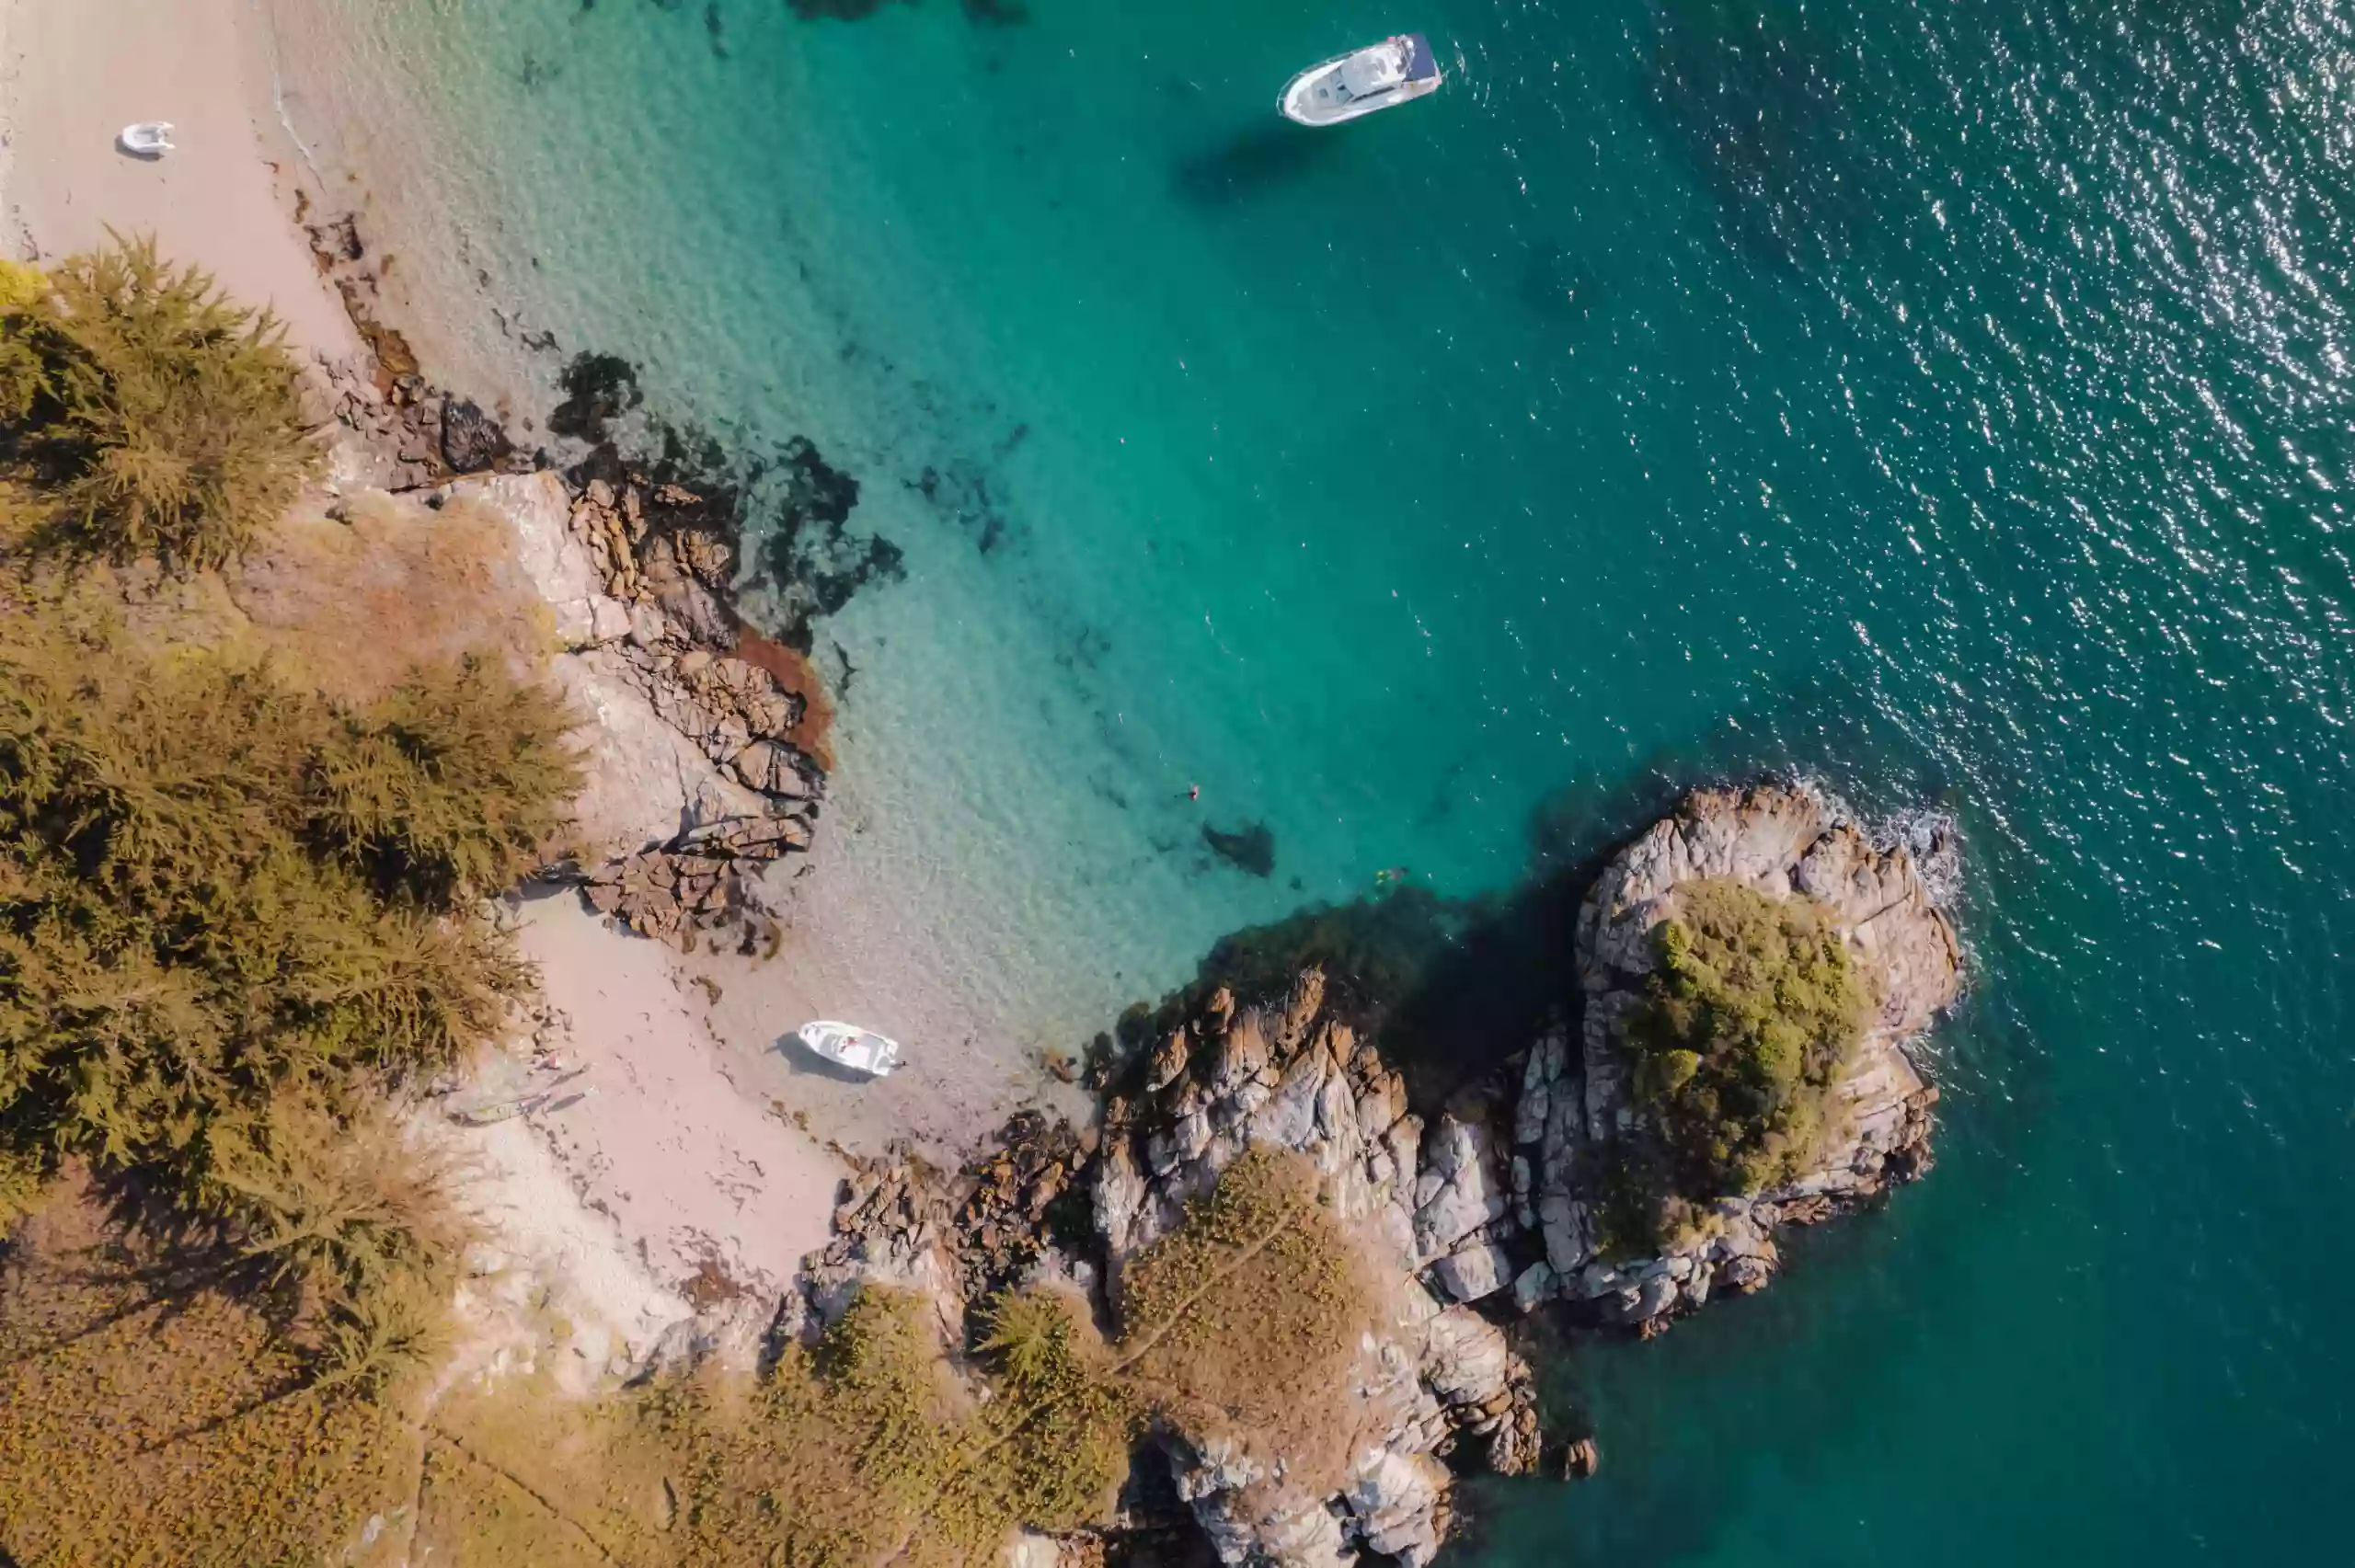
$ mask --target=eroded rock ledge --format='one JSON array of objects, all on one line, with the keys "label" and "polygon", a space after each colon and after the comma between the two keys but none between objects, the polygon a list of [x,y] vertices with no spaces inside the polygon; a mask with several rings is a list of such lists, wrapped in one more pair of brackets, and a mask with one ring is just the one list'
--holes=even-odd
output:
[{"label": "eroded rock ledge", "polygon": [[[832,705],[808,658],[750,627],[735,609],[741,495],[724,475],[696,476],[672,457],[647,465],[621,456],[600,418],[583,427],[596,441],[586,462],[567,474],[517,450],[496,422],[471,403],[431,386],[413,372],[393,378],[324,361],[305,388],[319,429],[335,433],[332,485],[345,494],[373,487],[422,494],[430,507],[461,496],[484,503],[511,522],[518,559],[546,607],[559,650],[552,673],[591,722],[580,735],[590,761],[570,850],[593,906],[642,935],[684,941],[693,931],[739,922],[756,909],[751,879],[763,866],[811,846],[831,758],[824,738]],[[850,497],[857,488],[809,450],[798,460]]]}]

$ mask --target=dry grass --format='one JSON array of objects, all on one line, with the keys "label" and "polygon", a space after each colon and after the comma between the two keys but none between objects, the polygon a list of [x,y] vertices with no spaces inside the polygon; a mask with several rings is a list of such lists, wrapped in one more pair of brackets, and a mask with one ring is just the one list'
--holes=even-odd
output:
[{"label": "dry grass", "polygon": [[[159,1268],[160,1251],[107,1228],[84,1186],[44,1206],[0,1303],[0,1551],[34,1565],[312,1562],[385,1514],[411,1561],[502,1568],[982,1568],[1018,1526],[1063,1531],[1107,1518],[1134,1440],[1150,1416],[1336,1466],[1348,1452],[1347,1375],[1365,1309],[1354,1255],[1298,1162],[1251,1157],[1175,1233],[1132,1265],[1129,1333],[1118,1349],[1103,1345],[1080,1298],[1039,1288],[994,1301],[976,1377],[950,1366],[925,1303],[901,1292],[868,1290],[817,1351],[790,1350],[765,1379],[707,1371],[585,1403],[514,1383],[450,1395],[414,1430],[370,1402],[307,1383],[278,1325],[250,1300]],[[309,1207],[367,1219],[369,1180]],[[98,1468],[68,1487],[39,1484],[83,1453]]]},{"label": "dry grass", "polygon": [[413,666],[448,663],[469,652],[497,658],[520,680],[540,674],[553,639],[553,624],[513,557],[511,529],[470,501],[457,499],[437,511],[401,498],[372,494],[350,502],[344,521],[291,519],[263,534],[222,581],[228,600],[244,619],[252,645],[273,655],[289,672],[340,701],[370,702],[396,685]]},{"label": "dry grass", "polygon": [[[221,1284],[218,1255],[189,1252],[114,1223],[86,1178],[76,1173],[52,1186],[0,1266],[0,1551],[25,1568],[220,1568],[321,1562],[352,1544],[364,1519],[398,1509],[415,1492],[416,1437],[370,1402],[310,1386],[267,1314]],[[365,1566],[396,1561],[398,1529],[344,1561]]]},{"label": "dry grass", "polygon": [[418,1544],[437,1561],[483,1564],[620,1563],[635,1568],[869,1568],[888,1562],[928,1568],[990,1562],[1018,1524],[1066,1529],[1105,1515],[1124,1467],[1136,1416],[1104,1379],[1105,1354],[1074,1302],[1047,1294],[1002,1304],[992,1397],[984,1400],[948,1367],[922,1303],[900,1292],[867,1292],[814,1355],[794,1351],[764,1379],[707,1372],[587,1406],[512,1392],[466,1398],[435,1413]]},{"label": "dry grass", "polygon": [[1314,1491],[1322,1476],[1337,1481],[1355,1434],[1350,1377],[1372,1314],[1370,1291],[1360,1253],[1319,1198],[1315,1172],[1296,1157],[1255,1150],[1228,1169],[1212,1195],[1191,1205],[1182,1225],[1128,1264],[1122,1277],[1121,1366],[1166,1417],[1196,1436],[1222,1433],[1264,1454],[1283,1454]]}]

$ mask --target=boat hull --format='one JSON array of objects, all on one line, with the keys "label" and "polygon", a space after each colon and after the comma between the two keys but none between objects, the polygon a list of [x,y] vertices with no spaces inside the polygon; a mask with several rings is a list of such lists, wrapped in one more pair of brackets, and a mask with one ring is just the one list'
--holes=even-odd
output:
[{"label": "boat hull", "polygon": [[795,1033],[802,1044],[821,1059],[872,1078],[885,1078],[899,1066],[900,1047],[896,1042],[857,1025],[833,1021],[816,1021],[804,1025]]},{"label": "boat hull", "polygon": [[[1320,62],[1291,78],[1278,100],[1279,113],[1297,123],[1320,128],[1359,119],[1435,92],[1444,80],[1427,40],[1420,34],[1405,35]],[[1348,93],[1344,73],[1354,63],[1372,59],[1395,47],[1403,47],[1407,63],[1400,78],[1373,93]]]}]

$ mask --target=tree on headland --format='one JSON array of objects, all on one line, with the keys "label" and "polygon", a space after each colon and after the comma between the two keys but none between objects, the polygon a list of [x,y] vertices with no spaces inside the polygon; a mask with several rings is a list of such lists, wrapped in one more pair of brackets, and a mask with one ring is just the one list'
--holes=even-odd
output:
[{"label": "tree on headland", "polygon": [[1833,1128],[1832,1090],[1860,1037],[1870,998],[1827,909],[1803,896],[1777,900],[1737,881],[1710,877],[1681,886],[1674,912],[1654,931],[1659,963],[1627,1033],[1636,1103],[1648,1113],[1650,1136],[1620,1139],[1615,1239],[1644,1243],[1692,1222],[1697,1207],[1716,1198],[1758,1192],[1803,1174]]},{"label": "tree on headland", "polygon": [[318,452],[305,438],[293,364],[276,318],[229,302],[202,269],[164,263],[151,240],[111,237],[105,248],[64,261],[44,276],[16,266],[0,281],[0,457],[40,498],[30,542],[65,554],[119,562],[152,555],[176,567],[217,566],[234,557],[293,502],[317,466]]}]

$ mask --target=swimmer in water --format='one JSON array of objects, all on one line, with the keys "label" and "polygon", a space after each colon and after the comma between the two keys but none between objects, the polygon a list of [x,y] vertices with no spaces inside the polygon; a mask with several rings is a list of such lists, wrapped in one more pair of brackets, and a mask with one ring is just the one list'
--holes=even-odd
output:
[{"label": "swimmer in water", "polygon": [[1200,795],[1199,784],[1189,784],[1188,791],[1188,797],[1190,802],[1198,802]]},{"label": "swimmer in water", "polygon": [[1386,887],[1403,883],[1409,875],[1408,867],[1401,866],[1379,870],[1375,875],[1376,887]]}]

